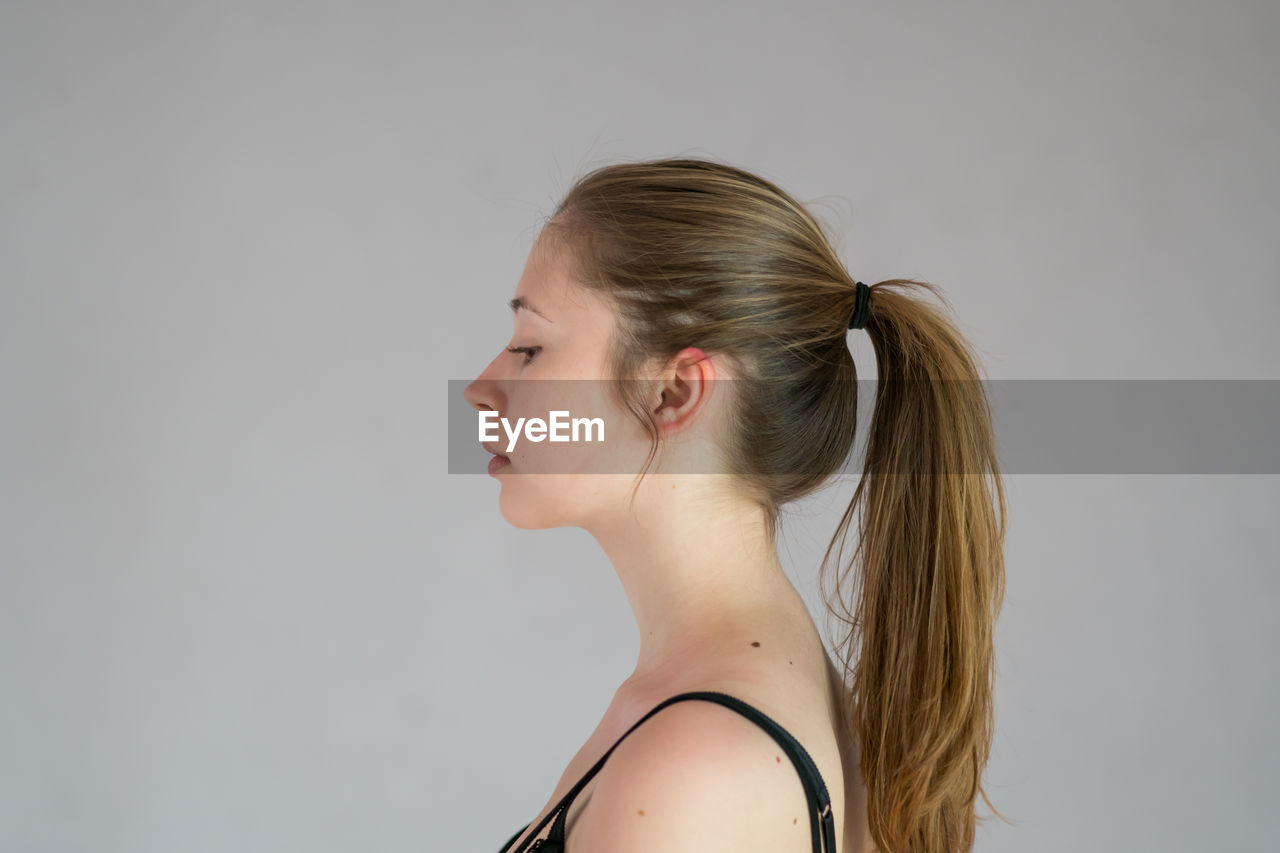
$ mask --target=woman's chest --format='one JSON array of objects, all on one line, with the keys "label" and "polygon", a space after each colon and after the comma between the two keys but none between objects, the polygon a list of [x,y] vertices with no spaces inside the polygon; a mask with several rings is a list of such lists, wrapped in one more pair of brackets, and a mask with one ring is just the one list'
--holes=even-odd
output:
[{"label": "woman's chest", "polygon": [[[528,837],[533,836],[538,827],[556,808],[626,730],[618,713],[611,708],[566,765],[548,800],[533,819],[528,829],[517,838],[510,849],[517,850],[523,845]],[[573,797],[566,814],[566,827],[571,827],[590,798],[592,782],[588,782],[581,791]],[[548,821],[546,827],[536,833],[538,837],[546,837],[552,822]]]}]

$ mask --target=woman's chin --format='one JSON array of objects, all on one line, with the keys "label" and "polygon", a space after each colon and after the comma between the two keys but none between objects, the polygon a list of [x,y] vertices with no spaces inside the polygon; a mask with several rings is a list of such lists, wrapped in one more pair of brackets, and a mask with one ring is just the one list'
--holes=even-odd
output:
[{"label": "woman's chin", "polygon": [[509,493],[513,490],[510,486],[504,486],[499,498],[499,509],[504,519],[515,528],[528,530],[545,529],[561,525],[556,520],[548,515],[545,507],[538,507],[538,501],[531,501],[524,497],[514,496]]}]

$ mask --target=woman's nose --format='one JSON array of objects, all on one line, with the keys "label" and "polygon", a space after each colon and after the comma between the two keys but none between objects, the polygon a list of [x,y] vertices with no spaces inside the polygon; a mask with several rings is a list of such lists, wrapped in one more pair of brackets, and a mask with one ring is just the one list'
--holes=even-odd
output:
[{"label": "woman's nose", "polygon": [[494,367],[497,359],[494,359],[477,378],[467,385],[464,391],[464,399],[477,410],[501,410],[501,389],[498,381],[492,378]]}]

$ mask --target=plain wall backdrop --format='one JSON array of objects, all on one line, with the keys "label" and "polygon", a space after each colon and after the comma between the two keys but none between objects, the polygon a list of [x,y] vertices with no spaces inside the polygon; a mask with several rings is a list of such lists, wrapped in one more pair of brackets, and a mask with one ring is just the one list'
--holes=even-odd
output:
[{"label": "plain wall backdrop", "polygon": [[[517,531],[500,518],[494,480],[445,472],[446,380],[472,378],[510,338],[510,299],[540,221],[579,172],[614,161],[681,155],[727,160],[779,183],[830,225],[837,250],[857,280],[920,277],[942,287],[992,379],[1277,379],[1280,240],[1279,6],[1270,2],[507,2],[7,2],[0,6],[0,846],[4,851],[477,851],[491,853],[535,814],[633,664],[639,641],[616,575],[583,530]],[[1264,851],[1278,838],[1277,476],[1043,476],[1010,474],[1007,596],[997,635],[996,742],[984,784],[1011,826],[992,818],[979,828],[978,851]],[[849,480],[792,509],[782,557],[820,622],[817,559],[855,485]],[[865,335],[850,336],[862,378],[876,375]]]}]

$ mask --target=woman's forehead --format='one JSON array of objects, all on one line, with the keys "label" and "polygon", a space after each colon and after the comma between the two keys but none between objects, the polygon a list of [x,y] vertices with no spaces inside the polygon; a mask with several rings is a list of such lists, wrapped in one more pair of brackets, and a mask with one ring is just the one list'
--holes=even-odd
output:
[{"label": "woman's forehead", "polygon": [[517,310],[517,306],[530,309],[535,314],[552,323],[584,319],[596,322],[610,313],[608,306],[601,298],[576,283],[572,277],[572,269],[566,251],[553,245],[551,241],[539,240],[533,248],[511,303],[513,310]]}]

